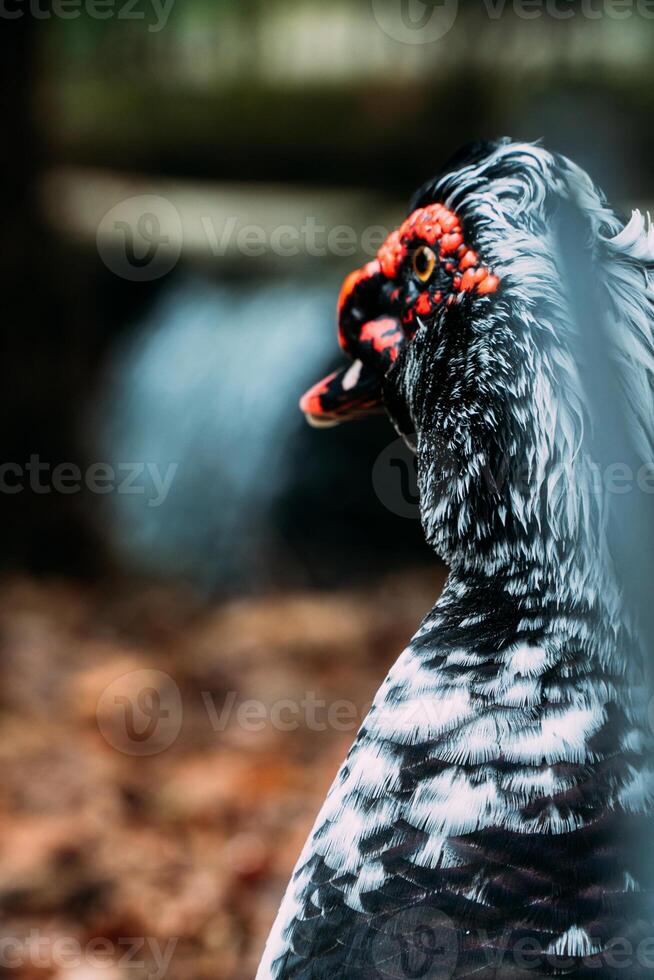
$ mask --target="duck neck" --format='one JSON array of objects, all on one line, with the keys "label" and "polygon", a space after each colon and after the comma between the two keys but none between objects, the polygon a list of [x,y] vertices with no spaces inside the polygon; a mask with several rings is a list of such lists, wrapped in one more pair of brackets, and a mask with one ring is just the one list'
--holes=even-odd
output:
[{"label": "duck neck", "polygon": [[486,560],[463,558],[452,563],[449,576],[437,609],[454,626],[460,646],[473,649],[487,644],[498,650],[518,644],[570,647],[571,642],[581,655],[596,657],[607,663],[616,663],[620,652],[628,641],[618,590],[608,576],[586,560],[580,561],[569,555],[556,562],[514,551],[508,554],[496,552],[488,555]]}]

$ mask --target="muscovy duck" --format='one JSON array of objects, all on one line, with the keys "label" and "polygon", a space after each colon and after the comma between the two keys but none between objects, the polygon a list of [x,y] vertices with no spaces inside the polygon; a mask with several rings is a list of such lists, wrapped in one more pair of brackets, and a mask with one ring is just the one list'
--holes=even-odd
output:
[{"label": "muscovy duck", "polygon": [[538,145],[501,140],[469,146],[415,195],[406,221],[386,239],[376,258],[346,278],[338,302],[339,340],[353,362],[307,391],[300,405],[313,424],[331,424],[384,409],[416,452],[421,517],[427,540],[451,568],[443,593],[385,679],[321,810],[292,877],[258,971],[258,980],[320,980],[421,977],[654,976],[654,930],[646,915],[651,889],[643,843],[651,812],[650,736],[638,636],[624,611],[607,544],[604,496],[592,482],[597,473],[583,435],[592,422],[574,349],[579,340],[570,293],[581,286],[564,269],[562,227],[574,226],[594,272],[595,295],[614,327],[608,342],[626,381],[634,430],[652,452],[654,234],[637,211],[625,224],[580,167]]}]

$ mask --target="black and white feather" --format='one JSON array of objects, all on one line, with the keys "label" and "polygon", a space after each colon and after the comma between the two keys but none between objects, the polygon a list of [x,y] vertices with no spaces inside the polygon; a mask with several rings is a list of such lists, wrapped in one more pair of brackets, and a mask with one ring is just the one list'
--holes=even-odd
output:
[{"label": "black and white feather", "polygon": [[[331,789],[294,871],[257,975],[258,980],[358,980],[387,977],[650,976],[642,957],[625,972],[608,953],[617,939],[637,946],[654,933],[647,914],[651,888],[642,854],[651,808],[650,741],[638,633],[626,615],[608,544],[606,491],[592,452],[593,419],[580,370],[574,290],[593,290],[606,315],[612,359],[623,386],[630,425],[643,459],[653,460],[654,410],[654,230],[637,211],[625,224],[586,175],[570,161],[536,146],[503,141],[478,147],[420,192],[412,207],[439,201],[459,216],[466,239],[501,280],[493,296],[461,295],[420,322],[384,378],[384,399],[392,419],[416,447],[423,527],[428,541],[451,568],[444,592],[388,675]],[[581,283],[571,273],[562,236],[572,220],[584,249],[591,278]]]}]

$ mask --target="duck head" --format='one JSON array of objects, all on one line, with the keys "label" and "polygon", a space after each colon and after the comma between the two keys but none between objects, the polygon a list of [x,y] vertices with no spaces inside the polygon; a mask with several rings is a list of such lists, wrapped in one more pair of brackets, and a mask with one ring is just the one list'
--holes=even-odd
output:
[{"label": "duck head", "polygon": [[301,399],[300,406],[310,424],[319,427],[328,426],[374,414],[386,408],[399,430],[408,437],[420,427],[421,420],[411,417],[412,390],[420,381],[420,370],[416,370],[416,353],[422,352],[426,375],[436,366],[424,344],[433,349],[435,338],[441,338],[447,316],[457,320],[469,310],[471,303],[494,294],[501,282],[466,239],[460,219],[452,209],[437,201],[415,207],[405,221],[387,237],[374,260],[349,274],[342,285],[338,301],[338,337],[341,348],[352,360],[351,365],[329,375],[311,388]]},{"label": "duck head", "polygon": [[[521,561],[559,566],[583,552],[594,557],[603,539],[602,501],[593,490],[593,461],[584,438],[593,421],[579,373],[582,314],[603,310],[624,327],[610,334],[617,361],[633,366],[632,389],[646,389],[643,365],[649,356],[637,326],[648,303],[641,258],[645,248],[643,233],[626,228],[587,175],[567,159],[535,145],[502,140],[465,149],[414,196],[408,217],[386,240],[374,259],[345,278],[338,302],[338,342],[352,362],[309,389],[299,405],[312,424],[331,425],[385,409],[397,429],[415,450],[422,522],[428,541],[446,561],[493,568]],[[564,249],[559,226],[570,222],[581,230]],[[640,351],[638,358],[627,352],[628,345]]]}]

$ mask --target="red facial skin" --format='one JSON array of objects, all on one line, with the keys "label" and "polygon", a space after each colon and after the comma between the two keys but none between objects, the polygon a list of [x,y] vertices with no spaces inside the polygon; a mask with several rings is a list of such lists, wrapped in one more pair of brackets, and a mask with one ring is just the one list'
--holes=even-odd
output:
[{"label": "red facial skin", "polygon": [[394,278],[402,261],[406,254],[406,249],[401,239],[401,228],[392,232],[387,238],[379,250],[377,254],[381,270],[386,277],[390,279]]},{"label": "red facial skin", "polygon": [[[423,291],[418,297],[417,301],[415,303],[415,311],[421,315],[426,315],[432,312],[433,306],[432,298],[429,292]],[[435,299],[438,294],[436,294]]]},{"label": "red facial skin", "polygon": [[[463,273],[478,268],[479,259],[477,253],[465,246],[459,218],[439,203],[415,210],[398,229],[390,234],[379,251],[377,257],[382,272],[389,278],[395,278],[402,262],[406,257],[410,247],[418,242],[423,242],[431,247],[438,246],[441,258],[455,254],[458,261],[458,270]],[[500,281],[494,276],[480,289],[481,283],[491,274],[484,270],[484,275],[475,279],[477,292],[488,293],[495,291]],[[446,271],[454,271],[455,263],[451,260],[445,263]],[[467,286],[460,291],[467,291]]]},{"label": "red facial skin", "polygon": [[[379,358],[373,371],[383,374],[397,358],[402,343],[413,336],[417,316],[429,316],[442,304],[449,306],[462,294],[488,295],[496,291],[499,285],[499,278],[480,262],[478,254],[466,245],[458,216],[438,202],[415,210],[397,229],[390,233],[379,250],[376,258],[347,276],[340,291],[338,302],[339,344],[353,358],[367,360],[366,352],[374,351]],[[374,303],[375,289],[383,287],[384,281],[395,280],[410,252],[421,244],[429,245],[436,253],[444,269],[451,277],[451,287],[444,292],[424,289],[413,303],[396,316],[375,316],[357,325],[372,290]],[[335,401],[343,401],[337,372],[312,387],[302,398],[300,407],[308,416],[336,417]],[[353,415],[361,415],[379,404],[368,395],[356,399],[356,392],[352,390]],[[394,304],[400,297],[401,291],[397,286],[389,295]],[[346,414],[346,404],[342,404],[338,411],[339,417]]]},{"label": "red facial skin", "polygon": [[339,314],[354,291],[361,281],[371,277],[380,271],[380,264],[378,260],[373,260],[361,268],[355,270],[346,277],[340,290],[337,307]]},{"label": "red facial skin", "polygon": [[377,260],[373,260],[362,267],[351,272],[344,281],[340,291],[337,306],[339,334],[339,343],[342,349],[347,351],[347,339],[343,330],[343,319],[342,315],[345,308],[362,282],[369,280],[381,272],[380,262]]},{"label": "red facial skin", "polygon": [[[347,276],[341,289],[338,305],[339,316],[359,285],[365,280],[381,273],[388,279],[394,279],[412,247],[421,242],[437,248],[441,259],[448,258],[444,265],[446,271],[455,273],[452,284],[454,292],[473,292],[484,295],[494,292],[499,284],[499,279],[487,269],[479,265],[479,258],[476,252],[465,245],[459,220],[456,215],[441,204],[436,203],[416,210],[395,231],[391,232],[377,253],[377,258]],[[427,306],[427,293],[421,293],[415,308],[416,313],[424,315],[433,311],[433,305]],[[442,295],[436,301],[442,301]]]},{"label": "red facial skin", "polygon": [[402,333],[398,328],[398,323],[396,319],[388,317],[366,322],[361,329],[360,338],[362,342],[370,342],[377,353],[389,352],[391,362],[395,360],[399,351],[399,344],[402,339]]},{"label": "red facial skin", "polygon": [[299,404],[302,412],[307,415],[318,416],[324,412],[322,397],[328,392],[330,383],[334,380],[338,372],[334,372],[311,387],[302,397]]}]

